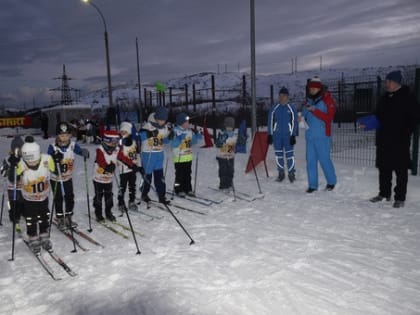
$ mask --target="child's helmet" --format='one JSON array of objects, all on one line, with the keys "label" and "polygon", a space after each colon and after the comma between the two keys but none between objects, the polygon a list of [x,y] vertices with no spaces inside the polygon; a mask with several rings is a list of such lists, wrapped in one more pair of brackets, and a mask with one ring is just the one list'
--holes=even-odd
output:
[{"label": "child's helmet", "polygon": [[60,122],[56,127],[56,133],[57,135],[64,134],[69,134],[71,133],[71,129],[69,124],[66,122]]},{"label": "child's helmet", "polygon": [[110,153],[111,152],[117,147],[119,139],[119,135],[117,131],[115,130],[108,130],[104,132],[104,135],[102,139],[102,145],[105,150]]},{"label": "child's helmet", "polygon": [[[22,154],[22,158],[25,163],[30,166],[37,166],[40,161],[41,156],[40,147],[38,143],[34,142],[35,141],[30,142],[26,141],[22,146],[21,150]],[[33,138],[31,139],[24,139],[27,140],[33,140]]]}]

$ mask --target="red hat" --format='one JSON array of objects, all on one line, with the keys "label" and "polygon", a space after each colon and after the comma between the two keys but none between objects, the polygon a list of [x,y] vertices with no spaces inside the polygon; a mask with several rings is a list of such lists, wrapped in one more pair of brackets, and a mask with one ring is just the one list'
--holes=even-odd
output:
[{"label": "red hat", "polygon": [[104,137],[113,138],[119,138],[119,134],[118,131],[114,130],[108,130],[104,131]]},{"label": "red hat", "polygon": [[312,78],[308,83],[308,88],[314,88],[321,89],[322,87],[322,83],[320,78],[316,76]]}]

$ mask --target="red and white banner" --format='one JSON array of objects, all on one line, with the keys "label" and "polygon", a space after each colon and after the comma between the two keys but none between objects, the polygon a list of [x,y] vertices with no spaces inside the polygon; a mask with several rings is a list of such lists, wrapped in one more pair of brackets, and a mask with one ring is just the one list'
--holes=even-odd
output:
[{"label": "red and white banner", "polygon": [[30,127],[32,124],[32,117],[28,116],[22,116],[20,117],[0,117],[0,128],[4,128],[9,127],[9,128],[20,127]]}]

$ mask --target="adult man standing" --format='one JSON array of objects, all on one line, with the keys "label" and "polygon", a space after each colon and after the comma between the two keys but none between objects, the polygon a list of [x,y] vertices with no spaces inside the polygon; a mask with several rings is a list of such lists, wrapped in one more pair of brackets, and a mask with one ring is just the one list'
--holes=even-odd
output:
[{"label": "adult man standing", "polygon": [[378,102],[375,115],[379,123],[376,133],[376,166],[379,171],[379,194],[369,200],[372,202],[378,202],[384,199],[389,201],[391,197],[392,179],[393,171],[396,175],[396,185],[394,189],[394,200],[393,207],[398,208],[403,207],[406,198],[408,175],[408,170],[411,166],[410,153],[410,143],[411,135],[415,128],[420,123],[420,109],[413,94],[411,94],[408,87],[401,85],[402,75],[400,71],[392,71],[386,76],[385,83],[385,93]]},{"label": "adult man standing", "polygon": [[286,158],[288,177],[290,182],[295,182],[295,170],[294,147],[296,141],[296,137],[298,129],[297,111],[295,106],[289,102],[289,92],[287,88],[282,87],[279,92],[279,103],[273,106],[270,110],[268,116],[268,136],[267,140],[268,144],[273,144],[278,172],[278,176],[277,181],[281,182],[285,179],[284,160],[284,155]]}]

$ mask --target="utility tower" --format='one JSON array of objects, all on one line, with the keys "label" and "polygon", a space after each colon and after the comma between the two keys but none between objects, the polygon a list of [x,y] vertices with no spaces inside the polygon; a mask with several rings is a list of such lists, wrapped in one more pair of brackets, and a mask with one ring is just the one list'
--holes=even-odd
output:
[{"label": "utility tower", "polygon": [[68,81],[73,79],[67,76],[65,66],[63,63],[63,72],[62,76],[54,78],[54,79],[59,80],[61,80],[61,87],[50,89],[52,91],[61,91],[61,101],[57,104],[64,105],[70,105],[74,102],[71,95],[72,90],[73,91],[77,92],[79,90],[77,89],[70,88],[69,83]]}]

